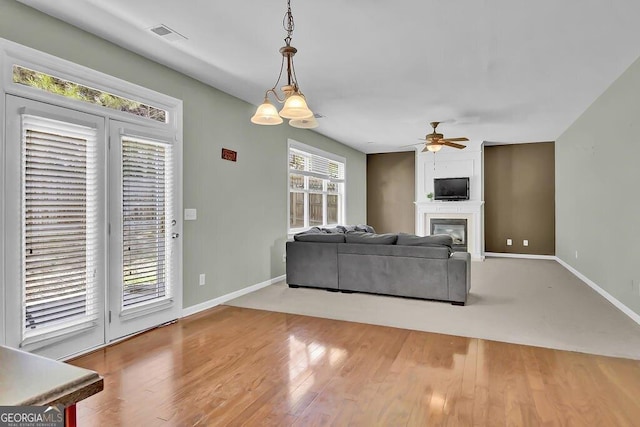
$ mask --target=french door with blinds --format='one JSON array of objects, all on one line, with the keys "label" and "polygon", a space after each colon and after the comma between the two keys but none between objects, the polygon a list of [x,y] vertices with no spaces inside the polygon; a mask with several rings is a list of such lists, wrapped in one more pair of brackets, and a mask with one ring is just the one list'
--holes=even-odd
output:
[{"label": "french door with blinds", "polygon": [[6,205],[6,336],[8,345],[55,358],[65,357],[105,343],[105,222],[105,118],[12,96],[6,96],[6,107]]},{"label": "french door with blinds", "polygon": [[181,308],[175,299],[176,267],[176,258],[179,234],[177,224],[177,204],[175,186],[176,157],[174,152],[175,142],[169,133],[151,132],[147,129],[118,122],[111,120],[110,129],[111,189],[111,241],[110,250],[112,291],[109,298],[111,339],[115,339],[178,318]]},{"label": "french door with blinds", "polygon": [[55,358],[62,358],[88,350],[122,337],[179,318],[181,308],[177,276],[179,224],[177,213],[176,169],[177,163],[175,140],[171,132],[128,124],[103,117],[14,96],[6,95],[6,190],[5,194],[6,338],[7,345]]}]

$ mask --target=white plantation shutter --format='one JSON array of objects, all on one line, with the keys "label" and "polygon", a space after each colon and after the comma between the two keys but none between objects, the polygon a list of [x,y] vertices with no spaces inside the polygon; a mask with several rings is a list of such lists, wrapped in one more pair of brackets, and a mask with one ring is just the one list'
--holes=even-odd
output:
[{"label": "white plantation shutter", "polygon": [[312,154],[310,157],[310,166],[309,168],[311,172],[327,178],[333,182],[342,182],[344,179],[344,163],[334,161],[324,157]]},{"label": "white plantation shutter", "polygon": [[171,256],[171,232],[173,189],[172,146],[166,143],[122,136],[122,214],[123,270],[122,305],[123,311],[151,303],[171,299],[173,291]]},{"label": "white plantation shutter", "polygon": [[307,152],[299,149],[289,148],[289,164],[290,172],[294,174],[326,179],[332,182],[344,182],[345,176],[345,166],[343,162],[333,160],[323,156]]},{"label": "white plantation shutter", "polygon": [[97,218],[98,201],[97,188],[97,129],[31,115],[23,114],[22,119],[22,225],[22,283],[23,319],[22,338],[24,342],[46,339],[95,325],[98,314],[97,280],[96,275],[99,238]]}]

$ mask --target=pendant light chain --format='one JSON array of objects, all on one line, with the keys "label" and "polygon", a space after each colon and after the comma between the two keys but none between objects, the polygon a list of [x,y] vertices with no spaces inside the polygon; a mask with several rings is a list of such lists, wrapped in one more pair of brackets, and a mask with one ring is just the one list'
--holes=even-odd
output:
[{"label": "pendant light chain", "polygon": [[[283,27],[287,33],[287,35],[284,40],[287,48],[291,47],[291,43],[293,32],[295,28],[294,18],[293,17],[290,4],[290,0],[286,3],[288,4],[287,12],[285,14],[283,18]],[[295,72],[293,61],[293,54],[286,54],[287,66],[287,84],[293,87],[296,92],[299,89]]]},{"label": "pendant light chain", "polygon": [[287,33],[287,37],[284,40],[287,46],[289,46],[292,38],[292,34],[295,28],[294,20],[293,17],[290,4],[290,0],[288,0],[288,9],[283,19],[283,27]]}]

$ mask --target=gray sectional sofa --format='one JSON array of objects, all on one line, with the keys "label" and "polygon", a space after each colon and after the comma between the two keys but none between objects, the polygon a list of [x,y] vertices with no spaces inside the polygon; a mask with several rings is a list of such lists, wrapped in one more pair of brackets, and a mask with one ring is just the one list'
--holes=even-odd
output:
[{"label": "gray sectional sofa", "polygon": [[465,305],[470,287],[470,254],[466,252],[451,252],[452,240],[450,236],[442,235],[420,237],[408,234],[377,234],[368,226],[339,227],[332,229],[313,228],[307,232],[296,234],[293,241],[286,242],[286,263],[287,282],[290,287],[307,287],[346,292],[361,292],[433,300],[448,301],[455,305]]}]

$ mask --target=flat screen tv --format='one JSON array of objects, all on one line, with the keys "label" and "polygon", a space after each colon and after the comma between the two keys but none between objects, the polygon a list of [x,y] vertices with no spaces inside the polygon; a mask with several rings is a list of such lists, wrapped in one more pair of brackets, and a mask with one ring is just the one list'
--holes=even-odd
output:
[{"label": "flat screen tv", "polygon": [[434,199],[444,201],[452,201],[469,200],[469,178],[434,178]]}]

